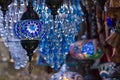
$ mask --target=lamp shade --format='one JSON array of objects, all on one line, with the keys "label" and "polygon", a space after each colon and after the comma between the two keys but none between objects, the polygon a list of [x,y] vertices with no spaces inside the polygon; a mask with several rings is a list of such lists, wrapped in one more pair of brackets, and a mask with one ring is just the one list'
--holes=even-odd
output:
[{"label": "lamp shade", "polygon": [[24,20],[16,23],[14,27],[14,33],[17,38],[22,39],[30,39],[28,40],[35,39],[39,39],[40,35],[41,37],[41,32],[43,31],[41,23],[40,24],[39,20],[34,20],[30,19],[32,20]]},{"label": "lamp shade", "polygon": [[33,10],[33,7],[31,1],[29,1],[29,3],[27,7],[27,9],[23,14],[20,21],[14,24],[14,30],[13,28],[15,36],[20,39],[24,39],[28,40],[39,39],[44,30],[43,30],[41,22],[39,21],[39,17],[37,13]]}]

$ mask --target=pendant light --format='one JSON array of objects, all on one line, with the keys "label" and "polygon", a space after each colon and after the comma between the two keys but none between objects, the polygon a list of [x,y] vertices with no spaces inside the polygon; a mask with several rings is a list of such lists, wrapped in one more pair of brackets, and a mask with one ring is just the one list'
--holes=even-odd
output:
[{"label": "pendant light", "polygon": [[26,12],[24,12],[22,16],[20,21],[15,24],[14,28],[14,32],[15,36],[21,40],[21,44],[23,48],[27,51],[27,55],[29,58],[29,66],[28,68],[30,74],[32,70],[33,69],[31,63],[32,58],[33,54],[33,52],[37,47],[39,43],[39,39],[42,34],[40,33],[43,31],[41,23],[39,22],[39,18],[37,14],[33,9],[32,2],[32,0],[29,0],[28,3],[27,9]]}]

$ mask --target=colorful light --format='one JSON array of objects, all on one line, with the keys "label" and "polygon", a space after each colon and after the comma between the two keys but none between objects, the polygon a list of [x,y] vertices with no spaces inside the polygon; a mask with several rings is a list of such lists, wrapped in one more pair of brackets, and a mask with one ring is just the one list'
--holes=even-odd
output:
[{"label": "colorful light", "polygon": [[40,38],[39,51],[39,53],[43,56],[45,60],[50,66],[56,70],[58,70],[64,62],[66,54],[68,54],[68,52],[70,48],[70,44],[74,42],[75,41],[75,37],[77,34],[80,28],[79,23],[82,22],[82,17],[81,19],[82,13],[79,2],[81,0],[75,0],[69,1],[69,0],[67,1],[65,0],[61,6],[58,10],[58,14],[56,16],[55,21],[54,21],[52,16],[51,13],[50,9],[48,8],[44,1],[40,0],[38,4],[38,2],[34,2],[34,5],[35,9],[39,14],[40,20],[44,25],[46,29],[46,32],[44,37]]},{"label": "colorful light", "polygon": [[41,29],[43,29],[41,23],[37,20],[23,20],[25,21],[18,22],[15,24],[14,29],[15,36],[20,39],[31,39],[29,40],[34,39],[39,39],[39,38],[41,35],[43,30]]},{"label": "colorful light", "polygon": [[95,60],[101,57],[103,52],[99,45],[94,43],[94,41],[92,40],[82,40],[77,42],[76,42],[72,44],[71,43],[70,52],[71,56],[75,57],[73,58],[82,59],[91,59]]}]

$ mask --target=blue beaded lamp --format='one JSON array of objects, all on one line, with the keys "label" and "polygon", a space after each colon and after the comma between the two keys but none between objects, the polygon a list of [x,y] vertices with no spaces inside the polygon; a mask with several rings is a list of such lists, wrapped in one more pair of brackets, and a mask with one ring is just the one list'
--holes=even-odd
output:
[{"label": "blue beaded lamp", "polygon": [[27,55],[29,58],[29,66],[28,69],[30,74],[32,70],[31,59],[32,61],[33,52],[38,46],[39,42],[39,38],[42,36],[43,30],[42,26],[39,20],[39,18],[37,14],[33,9],[32,2],[32,0],[29,0],[28,2],[27,11],[23,13],[23,14],[20,21],[16,23],[15,22],[14,29],[13,28],[15,36],[21,40],[21,44],[23,48],[27,51]]},{"label": "blue beaded lamp", "polygon": [[[46,28],[46,32],[44,37],[40,38],[39,50],[39,54],[43,56],[46,63],[50,65],[54,70],[59,70],[61,66],[62,66],[65,61],[65,58],[68,53],[70,48],[70,44],[74,42],[75,41],[75,37],[77,34],[80,28],[79,23],[83,22],[82,21],[81,17],[82,13],[79,2],[81,0],[72,0],[72,2],[68,0],[47,0],[45,5],[45,1],[44,3],[43,0],[38,0],[40,1],[39,4],[35,3],[34,4],[36,8],[36,11],[39,13],[40,19],[45,26]],[[41,64],[38,59],[38,64]],[[59,2],[59,6],[58,4]]]}]

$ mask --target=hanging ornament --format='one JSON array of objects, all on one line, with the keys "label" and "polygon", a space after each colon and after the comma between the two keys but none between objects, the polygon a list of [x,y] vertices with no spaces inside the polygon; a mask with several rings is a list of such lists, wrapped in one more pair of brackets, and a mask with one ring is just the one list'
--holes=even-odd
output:
[{"label": "hanging ornament", "polygon": [[83,13],[82,13],[79,2],[81,0],[77,0],[67,1],[65,0],[61,6],[58,5],[59,7],[57,11],[57,14],[55,20],[54,20],[52,15],[51,14],[52,9],[47,6],[44,1],[40,0],[40,2],[39,4],[35,2],[34,3],[35,8],[38,13],[39,13],[40,19],[40,20],[45,27],[46,31],[45,36],[40,38],[39,51],[39,53],[43,56],[45,61],[53,68],[56,70],[58,70],[64,62],[65,57],[69,50],[70,46],[70,44],[74,42],[75,41],[75,37],[80,29],[79,23],[83,22],[82,21],[81,17]]},{"label": "hanging ornament", "polygon": [[[26,3],[22,0],[12,0],[12,3],[8,6],[8,10],[5,17],[1,16],[3,15],[1,11],[0,13],[1,17],[0,18],[0,34],[5,45],[8,49],[10,53],[11,58],[10,60],[14,62],[14,65],[15,69],[20,69],[25,67],[28,61],[28,56],[27,58],[26,52],[22,47],[20,43],[20,40],[19,39],[15,39],[17,38],[12,34],[14,34],[13,29],[13,24],[19,20],[21,16],[24,11],[25,4],[23,3]],[[2,0],[0,2],[2,1],[4,2],[8,2],[11,0],[6,0],[8,1],[4,0],[4,1]],[[5,26],[2,20],[4,19],[5,21]],[[1,4],[4,6],[6,5]]]},{"label": "hanging ornament", "polygon": [[10,52],[11,58],[12,58],[14,62],[14,66],[16,70],[17,69],[24,68],[26,65],[28,61],[28,56],[25,54],[27,54],[25,50],[23,49],[21,44],[19,40],[14,41],[16,40],[12,41],[11,40],[8,44],[9,47],[8,48]]},{"label": "hanging ornament", "polygon": [[20,21],[16,23],[13,30],[14,30],[15,36],[17,36],[18,39],[19,37],[21,41],[20,41],[23,48],[27,51],[27,55],[29,58],[29,68],[28,66],[29,73],[31,73],[33,68],[31,64],[32,56],[33,56],[33,52],[37,47],[39,43],[39,39],[43,32],[42,32],[43,30],[42,25],[39,20],[39,18],[37,14],[33,9],[32,2],[32,0],[29,0],[28,3],[27,9],[23,14]]}]

